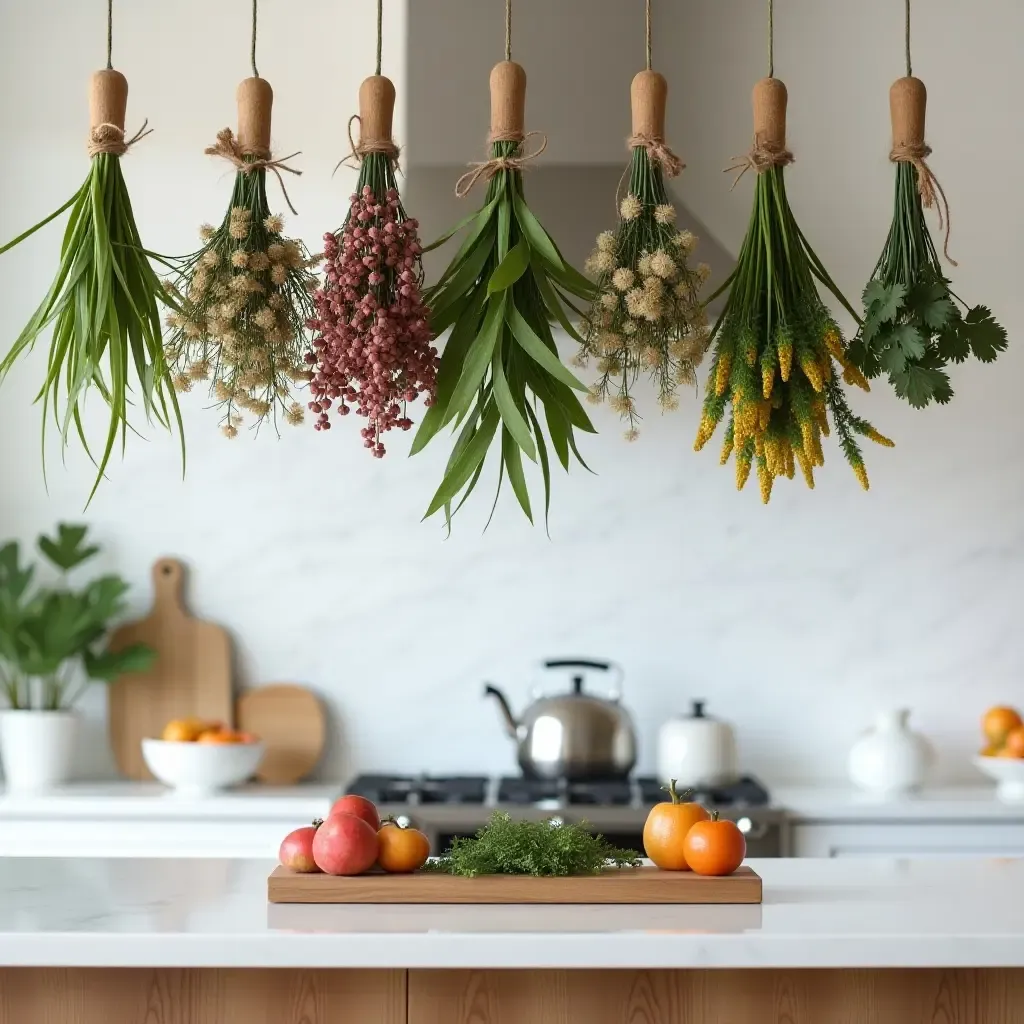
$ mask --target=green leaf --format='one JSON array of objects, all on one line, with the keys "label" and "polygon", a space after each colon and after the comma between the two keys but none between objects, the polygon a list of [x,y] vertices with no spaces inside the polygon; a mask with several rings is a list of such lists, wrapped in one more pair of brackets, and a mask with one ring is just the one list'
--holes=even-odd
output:
[{"label": "green leaf", "polygon": [[942,370],[912,364],[902,373],[892,375],[892,380],[898,396],[905,398],[916,408],[922,408],[935,398],[937,393],[949,390],[949,378]]},{"label": "green leaf", "polygon": [[525,408],[532,425],[537,447],[543,482],[544,492],[545,529],[550,539],[549,520],[551,489],[550,464],[542,430],[536,414],[530,405],[526,404]]},{"label": "green leaf", "polygon": [[503,314],[507,299],[503,294],[490,300],[488,310],[478,335],[471,344],[457,384],[450,400],[444,419],[445,423],[466,412],[474,400],[488,368],[503,324]]},{"label": "green leaf", "polygon": [[533,519],[528,490],[522,464],[520,447],[507,429],[502,430],[502,456],[512,488],[523,511],[532,524]]},{"label": "green leaf", "polygon": [[511,304],[506,315],[506,319],[517,342],[530,357],[556,379],[570,387],[585,392],[589,392],[589,388],[578,380],[564,365],[556,353],[545,344],[515,306]]},{"label": "green leaf", "polygon": [[459,222],[447,232],[423,249],[424,253],[432,251],[443,245],[467,226],[472,225],[470,230],[456,255],[452,260],[450,265],[454,265],[469,251],[485,229],[498,203],[497,196],[478,211],[470,214]]},{"label": "green leaf", "polygon": [[508,289],[520,279],[530,264],[530,251],[525,239],[521,238],[517,244],[510,249],[505,257],[491,275],[487,287],[487,292],[489,296]]},{"label": "green leaf", "polygon": [[921,321],[934,332],[942,329],[955,313],[955,307],[950,298],[945,283],[941,281],[923,281],[913,288],[908,295],[906,304]]},{"label": "green leaf", "polygon": [[[494,397],[504,425],[519,446],[531,461],[536,461],[535,445],[530,433],[530,429],[508,384],[502,363],[502,355],[500,347],[495,349],[492,361],[491,377]],[[524,399],[523,404],[525,409],[526,404]]]},{"label": "green leaf", "polygon": [[976,306],[969,310],[963,320],[963,329],[974,356],[982,362],[992,362],[1007,346],[1007,334],[1004,328],[996,322],[990,310],[984,306]]},{"label": "green leaf", "polygon": [[894,320],[897,316],[903,299],[906,294],[906,287],[898,283],[887,285],[876,279],[869,282],[864,291],[863,298],[866,311],[882,322]]},{"label": "green leaf", "polygon": [[565,309],[554,288],[543,271],[543,268],[538,266],[536,261],[532,261],[535,269],[534,280],[540,291],[549,312],[572,339],[578,343],[582,343],[583,339],[566,314]]},{"label": "green leaf", "polygon": [[551,267],[562,271],[566,266],[555,244],[535,216],[529,209],[524,199],[517,194],[514,198],[514,208],[517,221],[531,249],[535,252]]},{"label": "green leaf", "polygon": [[125,674],[144,672],[150,669],[156,661],[156,652],[151,648],[143,644],[135,644],[114,652],[109,650],[94,654],[87,649],[84,653],[84,661],[86,672],[90,679],[113,683]]},{"label": "green leaf", "polygon": [[970,355],[970,346],[967,334],[961,317],[957,315],[950,319],[939,336],[938,343],[938,351],[941,358],[946,362],[963,363]]},{"label": "green leaf", "polygon": [[891,339],[893,344],[898,346],[908,360],[920,359],[925,354],[925,344],[919,329],[911,323],[904,323],[894,327],[890,334]]},{"label": "green leaf", "polygon": [[44,556],[56,567],[66,572],[76,567],[96,555],[99,551],[98,546],[86,546],[84,543],[88,527],[81,525],[72,526],[62,523],[58,525],[57,537],[52,539],[42,534],[38,539],[37,545]]},{"label": "green leaf", "polygon": [[499,420],[499,415],[495,403],[489,403],[485,411],[479,427],[469,441],[455,463],[445,475],[424,516],[427,518],[452,501],[464,485],[469,481],[484,458],[495,433]]},{"label": "green leaf", "polygon": [[891,374],[901,373],[905,370],[908,360],[898,345],[893,344],[884,350],[879,359],[880,366],[886,371]]}]

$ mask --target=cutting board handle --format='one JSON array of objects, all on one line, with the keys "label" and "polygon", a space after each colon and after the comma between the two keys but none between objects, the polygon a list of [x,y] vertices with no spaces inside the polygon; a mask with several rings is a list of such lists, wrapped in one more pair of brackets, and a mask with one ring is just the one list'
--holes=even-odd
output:
[{"label": "cutting board handle", "polygon": [[184,566],[176,559],[165,557],[157,560],[153,565],[152,574],[154,590],[154,607],[167,611],[173,611],[182,616],[185,615],[182,600],[184,577]]}]

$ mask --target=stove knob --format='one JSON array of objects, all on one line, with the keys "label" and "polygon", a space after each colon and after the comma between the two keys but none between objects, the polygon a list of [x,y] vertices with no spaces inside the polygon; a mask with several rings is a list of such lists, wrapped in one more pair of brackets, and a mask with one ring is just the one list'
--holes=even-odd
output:
[{"label": "stove knob", "polygon": [[750,832],[752,828],[752,823],[749,817],[744,816],[736,819],[736,826],[742,833],[746,834]]},{"label": "stove knob", "polygon": [[401,814],[395,816],[394,821],[401,828],[407,828],[412,827],[413,823],[411,818],[407,815]]}]

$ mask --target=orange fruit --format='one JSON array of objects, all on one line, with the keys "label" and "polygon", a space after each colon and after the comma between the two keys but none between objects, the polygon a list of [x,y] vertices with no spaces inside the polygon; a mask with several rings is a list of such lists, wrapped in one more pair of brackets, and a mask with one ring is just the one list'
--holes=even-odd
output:
[{"label": "orange fruit", "polygon": [[998,756],[1000,752],[1003,748],[997,744],[988,744],[979,751],[980,756],[987,757],[993,757]]},{"label": "orange fruit", "polygon": [[706,809],[698,803],[681,801],[675,789],[675,780],[671,780],[667,788],[670,800],[656,804],[650,811],[643,830],[643,843],[646,854],[658,868],[665,870],[689,870],[691,866],[684,851],[684,840],[695,823],[708,820],[709,815]]},{"label": "orange fruit", "polygon": [[206,723],[196,718],[184,718],[170,721],[165,727],[161,737],[164,741],[179,742],[193,742],[207,727]]},{"label": "orange fruit", "polygon": [[217,730],[210,729],[205,731],[198,736],[196,742],[204,744],[233,744],[239,742],[235,733],[229,730],[215,729]]},{"label": "orange fruit", "polygon": [[995,706],[987,710],[982,719],[982,731],[991,744],[1003,746],[1009,733],[1024,725],[1019,714],[1014,708],[1006,706]]},{"label": "orange fruit", "polygon": [[1020,758],[1024,758],[1024,726],[1012,730],[1007,736],[1003,748],[1005,756]]},{"label": "orange fruit", "polygon": [[684,843],[685,854],[692,871],[702,875],[727,875],[733,873],[741,864],[746,854],[746,844],[744,835],[732,821],[719,819],[718,812],[713,812],[710,819],[696,823],[687,834]]}]

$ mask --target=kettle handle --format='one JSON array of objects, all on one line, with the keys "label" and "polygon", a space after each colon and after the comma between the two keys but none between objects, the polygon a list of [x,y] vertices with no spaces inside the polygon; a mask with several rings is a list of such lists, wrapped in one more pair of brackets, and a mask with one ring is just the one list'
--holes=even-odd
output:
[{"label": "kettle handle", "polygon": [[614,680],[608,698],[613,701],[619,701],[622,697],[624,677],[624,672],[621,666],[611,662],[587,659],[563,658],[547,659],[541,665],[546,669],[571,668],[582,668],[614,673]]}]

